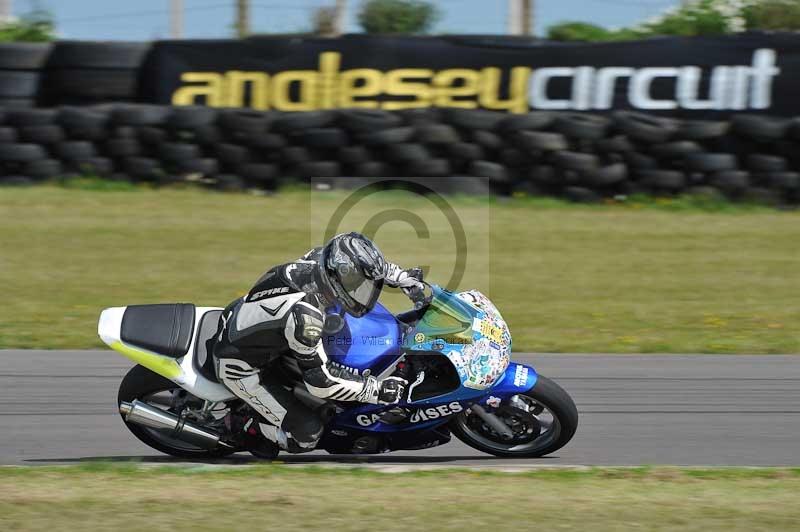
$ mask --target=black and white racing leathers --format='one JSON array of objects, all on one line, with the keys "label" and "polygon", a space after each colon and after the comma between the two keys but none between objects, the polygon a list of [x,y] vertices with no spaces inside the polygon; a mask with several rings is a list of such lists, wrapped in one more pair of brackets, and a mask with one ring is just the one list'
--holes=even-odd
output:
[{"label": "black and white racing leathers", "polygon": [[[377,404],[379,400],[380,384],[375,377],[356,375],[329,363],[321,341],[326,309],[329,305],[319,289],[316,272],[320,249],[313,250],[297,261],[272,268],[261,277],[247,295],[232,302],[223,312],[213,353],[217,364],[218,377],[224,385],[253,408],[266,423],[260,423],[261,433],[286,449],[291,442],[296,449],[313,449],[322,433],[323,427],[319,418],[276,378],[262,374],[261,369],[271,360],[285,356],[294,358],[302,373],[302,378],[308,391],[319,398]],[[407,289],[420,283],[409,272],[388,262],[384,284]]]}]

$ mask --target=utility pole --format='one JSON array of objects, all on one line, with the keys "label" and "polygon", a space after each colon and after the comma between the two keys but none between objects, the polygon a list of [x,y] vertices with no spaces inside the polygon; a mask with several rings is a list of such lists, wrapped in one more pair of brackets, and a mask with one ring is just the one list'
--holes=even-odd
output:
[{"label": "utility pole", "polygon": [[183,0],[170,0],[170,36],[174,39],[179,39],[183,37]]},{"label": "utility pole", "polygon": [[12,0],[0,0],[0,21],[6,21],[10,19],[13,15],[13,9]]},{"label": "utility pole", "polygon": [[520,23],[521,7],[520,0],[507,0],[507,33],[510,35],[519,35],[521,32]]},{"label": "utility pole", "polygon": [[534,0],[508,0],[507,6],[507,32],[511,35],[532,35],[533,22],[534,16]]},{"label": "utility pole", "polygon": [[249,0],[236,0],[236,33],[239,38],[243,38],[250,34],[250,9]]},{"label": "utility pole", "polygon": [[347,9],[347,0],[336,0],[335,8],[334,25],[334,32],[336,36],[340,35],[344,33]]},{"label": "utility pole", "polygon": [[534,7],[534,0],[522,0],[521,15],[521,30],[522,35],[529,36],[533,34],[532,27],[533,29]]}]

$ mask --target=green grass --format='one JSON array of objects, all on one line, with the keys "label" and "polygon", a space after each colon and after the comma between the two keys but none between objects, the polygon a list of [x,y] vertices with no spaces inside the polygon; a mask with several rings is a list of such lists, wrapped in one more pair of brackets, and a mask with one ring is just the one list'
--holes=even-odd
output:
[{"label": "green grass", "polygon": [[572,530],[795,530],[800,516],[797,494],[800,489],[800,471],[789,469],[694,469],[659,468],[568,470],[540,470],[516,474],[462,470],[404,473],[383,473],[360,469],[291,468],[280,465],[212,470],[104,466],[0,469],[0,530],[151,530],[270,530],[278,527],[282,530],[455,530],[488,528],[499,530],[565,529]]},{"label": "green grass", "polygon": [[[800,213],[697,199],[657,200],[633,199],[622,205],[579,206],[548,199],[516,198],[494,201],[478,198],[451,199],[468,234],[484,235],[488,247],[470,246],[470,267],[461,286],[482,289],[494,300],[510,324],[516,350],[567,352],[676,352],[755,353],[800,352]],[[0,188],[0,285],[4,301],[0,309],[0,348],[84,348],[102,346],[96,335],[96,320],[102,308],[124,304],[185,301],[221,307],[245,292],[264,269],[296,257],[320,240],[325,214],[341,203],[344,193],[322,193],[309,200],[309,191],[295,190],[271,196],[214,193],[195,189],[144,189],[119,186],[100,191],[90,181],[61,187]],[[420,241],[406,224],[394,222],[381,227],[376,240],[389,258],[404,265],[427,264],[433,272],[450,271],[454,250],[435,238]],[[420,203],[404,192],[373,199],[371,206],[416,209]],[[358,230],[371,213],[359,208],[350,227]],[[419,212],[437,228],[436,209],[428,205]],[[401,309],[402,296],[388,294],[390,308]],[[434,274],[429,280],[445,282]]]}]

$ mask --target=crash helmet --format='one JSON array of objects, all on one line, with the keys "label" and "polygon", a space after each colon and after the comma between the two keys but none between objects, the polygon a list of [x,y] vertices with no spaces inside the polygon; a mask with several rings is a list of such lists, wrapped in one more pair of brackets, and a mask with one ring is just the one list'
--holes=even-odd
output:
[{"label": "crash helmet", "polygon": [[375,244],[368,238],[356,231],[337,235],[325,244],[319,258],[319,273],[325,290],[340,306],[342,310],[355,317],[363,316],[373,309],[382,290],[386,267],[384,256]]}]

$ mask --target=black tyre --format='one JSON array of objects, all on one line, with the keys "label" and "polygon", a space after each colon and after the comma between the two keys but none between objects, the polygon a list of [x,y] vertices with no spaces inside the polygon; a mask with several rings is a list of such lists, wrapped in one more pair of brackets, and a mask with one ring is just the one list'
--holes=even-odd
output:
[{"label": "black tyre", "polygon": [[605,187],[617,184],[623,181],[627,178],[628,174],[627,166],[621,162],[614,164],[586,171],[583,175],[583,181],[587,184],[594,187]]},{"label": "black tyre", "polygon": [[3,71],[0,74],[0,97],[9,98],[35,98],[39,88],[40,76],[38,72],[16,71]]},{"label": "black tyre", "polygon": [[17,143],[10,143],[8,144],[0,144],[0,161],[5,162],[28,162],[46,158],[47,156],[46,151],[40,146],[35,144]]},{"label": "black tyre", "polygon": [[105,112],[78,107],[66,106],[59,109],[56,122],[63,127],[69,130],[100,129],[104,129],[109,119],[109,114]]},{"label": "black tyre", "polygon": [[552,125],[554,119],[554,115],[548,112],[537,111],[526,114],[509,115],[504,118],[499,125],[499,130],[504,131],[535,130],[544,129]]},{"label": "black tyre", "polygon": [[689,154],[699,153],[703,151],[703,147],[694,141],[675,141],[671,142],[653,145],[651,151],[655,156],[661,159],[679,159],[684,157]]},{"label": "black tyre", "polygon": [[387,147],[386,150],[388,157],[391,161],[399,163],[408,163],[414,161],[426,160],[432,157],[431,153],[423,145],[414,143],[403,143],[399,144],[394,144]]},{"label": "black tyre", "polygon": [[91,142],[83,141],[67,141],[59,144],[55,147],[55,151],[62,160],[71,161],[79,161],[86,160],[96,155],[96,151],[94,146]]},{"label": "black tyre", "polygon": [[72,96],[85,103],[108,101],[130,101],[136,99],[138,88],[138,71],[134,69],[114,70],[100,70],[81,68],[71,68],[45,71],[42,89],[50,103],[58,103]]},{"label": "black tyre", "polygon": [[396,127],[382,130],[371,133],[364,133],[359,136],[361,142],[367,145],[383,145],[403,143],[408,141],[414,137],[415,131],[414,127]]},{"label": "black tyre", "polygon": [[747,168],[755,172],[782,172],[788,170],[788,163],[786,159],[778,156],[758,154],[751,154],[747,156]]},{"label": "black tyre", "polygon": [[447,146],[447,151],[452,158],[459,161],[464,161],[481,160],[486,158],[486,153],[482,146],[473,143],[463,142],[458,142]]},{"label": "black tyre", "polygon": [[559,151],[569,149],[569,145],[566,138],[559,133],[532,131],[521,131],[516,133],[515,140],[516,145],[521,149],[528,151]]},{"label": "black tyre", "polygon": [[135,69],[139,67],[149,48],[149,43],[102,41],[59,41],[54,45],[47,63],[49,68],[66,67],[76,67],[106,69]]},{"label": "black tyre", "polygon": [[[121,383],[118,394],[118,405],[123,402],[142,401],[167,411],[164,404],[153,400],[161,395],[186,393],[173,382],[141,366],[137,365],[126,374]],[[199,459],[224,457],[237,451],[229,449],[205,450],[169,437],[162,431],[127,422],[123,417],[123,421],[131,432],[141,441],[150,447],[166,454],[182,458],[190,458]]]},{"label": "black tyre", "polygon": [[224,164],[234,167],[249,161],[250,157],[250,154],[247,148],[234,144],[219,144],[216,149],[216,153],[219,160]]},{"label": "black tyre", "polygon": [[610,124],[610,120],[606,117],[595,115],[580,113],[563,113],[558,115],[553,125],[554,130],[568,137],[577,139],[588,140],[596,140],[601,139],[605,136]]},{"label": "black tyre", "polygon": [[388,177],[397,175],[396,169],[390,165],[381,161],[367,161],[355,165],[354,172],[355,176],[360,177]]},{"label": "black tyre", "polygon": [[731,121],[732,131],[741,136],[755,140],[763,141],[780,140],[787,132],[791,124],[789,120],[758,115],[744,114],[738,114],[733,117]]},{"label": "black tyre", "polygon": [[341,166],[339,162],[335,161],[311,161],[300,164],[298,168],[300,176],[309,178],[328,177],[338,177],[342,175]]},{"label": "black tyre", "polygon": [[43,125],[39,126],[26,126],[19,128],[19,134],[23,141],[39,144],[48,145],[58,143],[65,140],[65,134],[62,128],[57,125]]},{"label": "black tyre", "polygon": [[128,157],[138,155],[142,152],[140,143],[137,139],[127,138],[113,138],[108,141],[106,145],[106,150],[109,155],[113,157]]},{"label": "black tyre", "polygon": [[24,174],[39,179],[47,179],[60,176],[63,172],[63,168],[60,161],[52,159],[41,159],[39,160],[31,161],[25,164],[23,170]]},{"label": "black tyre", "polygon": [[372,159],[370,152],[364,146],[348,146],[340,149],[338,153],[338,158],[342,163],[354,165],[364,163]]},{"label": "black tyre", "polygon": [[219,165],[216,159],[210,158],[196,158],[176,163],[174,168],[177,172],[187,174],[198,174],[206,177],[216,175],[219,171]]},{"label": "black tyre", "polygon": [[0,69],[21,70],[39,70],[44,66],[51,50],[51,45],[43,43],[26,43],[18,42],[16,43],[4,43],[0,44]]},{"label": "black tyre", "polygon": [[421,177],[442,177],[450,175],[451,171],[451,167],[449,162],[447,159],[435,158],[425,160],[423,161],[411,161],[406,168],[408,174]]},{"label": "black tyre", "polygon": [[416,141],[426,144],[451,144],[460,142],[460,138],[456,130],[452,127],[444,124],[417,125],[416,132]]},{"label": "black tyre", "polygon": [[304,144],[313,148],[339,148],[348,145],[348,136],[341,128],[312,128],[303,131],[300,135]]},{"label": "black tyre", "polygon": [[170,112],[170,108],[156,105],[139,105],[129,104],[115,107],[111,113],[111,117],[114,124],[118,125],[147,126],[162,125]]},{"label": "black tyre", "polygon": [[642,184],[658,191],[675,192],[679,191],[686,187],[687,181],[685,173],[673,170],[647,170],[639,172],[639,177]]},{"label": "black tyre", "polygon": [[166,123],[170,128],[177,129],[193,129],[215,123],[217,116],[217,112],[214,108],[202,106],[177,106],[172,108],[166,119]]},{"label": "black tyre", "polygon": [[366,109],[348,109],[339,112],[340,121],[345,128],[354,132],[371,132],[396,127],[402,123],[402,117],[387,111]]},{"label": "black tyre", "polygon": [[161,145],[159,149],[159,153],[162,160],[172,163],[177,163],[194,159],[200,157],[200,149],[195,145],[186,143],[174,142],[169,142]]},{"label": "black tyre", "polygon": [[272,113],[251,110],[237,109],[229,109],[218,112],[217,122],[221,128],[229,133],[235,138],[245,140],[250,137],[260,135],[266,132],[274,117]]},{"label": "black tyre", "polygon": [[686,167],[691,170],[702,172],[715,172],[731,170],[735,170],[739,167],[735,155],[724,153],[695,153],[693,154],[688,154],[685,158]]},{"label": "black tyre", "polygon": [[11,109],[7,111],[6,120],[8,124],[20,127],[25,126],[29,126],[48,125],[54,123],[58,111],[51,109]]},{"label": "black tyre", "polygon": [[17,130],[15,128],[7,127],[0,127],[0,143],[16,143],[19,137]]},{"label": "black tyre", "polygon": [[330,111],[311,111],[307,112],[286,113],[278,117],[273,124],[273,130],[287,132],[312,128],[320,128],[325,127],[333,123],[336,117],[334,113]]},{"label": "black tyre", "polygon": [[477,177],[483,177],[496,182],[506,182],[510,180],[510,177],[507,170],[503,165],[489,161],[473,161],[470,165],[468,172],[469,175]]},{"label": "black tyre", "polygon": [[480,130],[476,130],[471,132],[470,136],[473,142],[489,150],[499,150],[504,144],[503,138],[497,134],[489,131]]},{"label": "black tyre", "polygon": [[275,180],[279,173],[279,169],[276,165],[267,163],[249,163],[241,166],[238,173],[240,176],[248,182],[263,184]]},{"label": "black tyre", "polygon": [[460,413],[450,422],[449,427],[454,435],[466,444],[480,451],[502,457],[535,458],[551,454],[566,445],[573,438],[578,426],[578,411],[571,397],[555,382],[543,376],[539,375],[533,388],[524,394],[519,394],[517,406],[506,402],[497,409],[496,415],[508,423],[514,432],[514,438],[509,442],[504,440],[490,428],[485,425],[477,415],[468,411]]},{"label": "black tyre", "polygon": [[721,137],[728,133],[730,126],[730,122],[720,121],[685,121],[680,124],[675,137],[686,140],[703,140]]},{"label": "black tyre", "polygon": [[709,182],[713,186],[729,195],[734,195],[742,192],[750,186],[750,177],[748,172],[742,171],[732,170],[730,171],[725,171],[714,174],[710,177]]},{"label": "black tyre", "polygon": [[613,116],[618,127],[628,136],[633,139],[648,143],[659,143],[666,142],[675,134],[678,129],[678,124],[673,120],[653,116],[641,113],[626,111],[617,111]]},{"label": "black tyre", "polygon": [[445,121],[450,124],[465,129],[471,129],[494,130],[507,117],[507,113],[478,109],[444,108],[442,112]]},{"label": "black tyre", "polygon": [[565,151],[561,151],[556,153],[554,161],[557,167],[567,170],[586,171],[594,169],[598,167],[600,162],[598,157],[592,154]]},{"label": "black tyre", "polygon": [[588,188],[577,186],[566,186],[563,192],[565,198],[570,201],[577,203],[595,203],[601,200],[600,195]]},{"label": "black tyre", "polygon": [[601,153],[626,153],[635,151],[635,146],[625,135],[618,135],[611,137],[597,140],[594,144],[596,152]]}]

